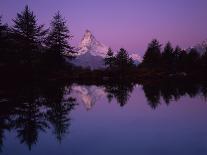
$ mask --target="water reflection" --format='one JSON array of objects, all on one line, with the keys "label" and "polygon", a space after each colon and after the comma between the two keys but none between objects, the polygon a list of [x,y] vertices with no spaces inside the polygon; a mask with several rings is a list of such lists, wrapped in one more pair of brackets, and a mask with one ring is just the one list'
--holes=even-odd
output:
[{"label": "water reflection", "polygon": [[[84,104],[86,109],[89,110],[95,106],[96,102],[100,100],[103,97],[107,97],[109,103],[114,99],[118,103],[120,107],[124,107],[128,102],[130,96],[137,84],[129,83],[106,84],[99,86],[91,85],[93,86],[85,85],[72,84],[49,82],[51,83],[37,83],[25,85],[25,84],[2,86],[0,92],[0,151],[3,151],[3,147],[6,131],[13,131],[21,144],[25,144],[30,151],[34,145],[38,143],[40,132],[51,132],[60,144],[65,135],[69,134],[71,121],[71,111],[79,104]],[[177,101],[182,97],[187,95],[192,98],[198,95],[204,97],[202,98],[207,99],[207,83],[197,83],[193,81],[174,81],[169,81],[146,83],[141,85],[149,105],[154,109],[163,102],[168,105],[173,101]]]},{"label": "water reflection", "polygon": [[105,90],[107,94],[107,96],[109,103],[114,97],[117,101],[117,103],[119,103],[121,107],[125,105],[127,102],[129,98],[132,91],[133,91],[134,85],[131,83],[118,83],[113,85],[111,84],[112,85],[107,85],[105,86]]},{"label": "water reflection", "polygon": [[86,109],[89,110],[91,109],[100,98],[106,95],[106,94],[105,90],[103,86],[95,86],[93,85],[89,86],[85,85],[85,86],[76,85],[74,84],[71,88],[71,92],[70,92],[71,94],[70,95],[76,98],[78,102],[82,102],[85,106]]},{"label": "water reflection", "polygon": [[190,96],[188,97],[193,98],[197,96],[197,95],[201,95],[206,101],[207,97],[207,84],[205,83],[200,83],[190,80],[184,80],[180,81],[168,80],[169,81],[165,81],[154,83],[145,84],[142,86],[146,97],[150,106],[154,109],[160,104],[162,99],[164,100],[164,101],[167,105],[170,104],[171,101],[178,101],[181,97],[186,96]]},{"label": "water reflection", "polygon": [[18,86],[6,90],[2,90],[1,98],[1,110],[2,110],[0,122],[1,123],[0,130],[0,142],[2,148],[4,135],[5,130],[9,130],[14,129],[19,140],[21,144],[26,144],[31,151],[32,146],[38,142],[39,132],[45,132],[49,128],[53,128],[53,133],[58,141],[60,142],[64,136],[68,132],[70,124],[70,112],[74,107],[77,104],[75,99],[71,97],[67,97],[70,92],[70,86],[66,86],[61,84],[56,83],[51,85],[51,83],[48,85],[26,85],[18,87]]}]

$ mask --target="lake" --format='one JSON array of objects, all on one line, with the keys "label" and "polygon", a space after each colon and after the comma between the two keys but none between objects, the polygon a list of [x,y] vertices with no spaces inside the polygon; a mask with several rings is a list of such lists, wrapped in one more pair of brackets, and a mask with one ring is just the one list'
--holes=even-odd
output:
[{"label": "lake", "polygon": [[35,155],[46,154],[55,155],[59,154],[64,155],[136,155],[138,154],[147,155],[207,155],[207,89],[206,85],[183,83],[174,84],[174,83],[139,85],[141,84],[111,84],[99,85],[69,84],[52,82],[45,84],[23,84],[6,86],[2,86],[0,92],[0,150],[2,155]]}]

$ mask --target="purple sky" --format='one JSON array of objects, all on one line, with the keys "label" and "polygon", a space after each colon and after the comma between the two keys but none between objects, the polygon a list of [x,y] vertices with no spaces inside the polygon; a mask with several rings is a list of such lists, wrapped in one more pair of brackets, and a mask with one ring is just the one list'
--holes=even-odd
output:
[{"label": "purple sky", "polygon": [[3,16],[3,21],[12,24],[11,19],[15,17],[17,12],[20,12],[26,4],[34,11],[38,18],[39,23],[44,24],[48,27],[51,18],[57,10],[60,10],[67,20],[68,21],[68,25],[74,37],[71,43],[75,46],[77,45],[83,35],[84,31],[87,29],[91,30],[95,37],[101,42],[112,47],[115,51],[122,46],[131,52],[137,52],[142,55],[147,48],[147,44],[154,38],[159,39],[161,43],[165,43],[170,40],[175,45],[179,44],[181,47],[186,48],[207,39],[207,0],[15,0],[1,0],[0,5],[0,12]]}]

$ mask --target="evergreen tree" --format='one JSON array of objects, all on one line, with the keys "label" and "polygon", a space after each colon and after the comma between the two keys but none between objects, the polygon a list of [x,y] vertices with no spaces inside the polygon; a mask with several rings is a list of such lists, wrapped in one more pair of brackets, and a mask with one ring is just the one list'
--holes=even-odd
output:
[{"label": "evergreen tree", "polygon": [[[2,23],[2,16],[0,16],[0,38],[1,40],[0,41],[2,41],[2,37],[3,38],[5,34],[4,34],[8,29],[7,25]],[[0,45],[1,45],[1,44],[0,43]]]},{"label": "evergreen tree", "polygon": [[187,71],[185,70],[189,67],[188,64],[188,55],[186,51],[185,50],[181,50],[179,55],[178,58],[177,65],[178,67],[177,68],[181,71]]},{"label": "evergreen tree", "polygon": [[8,47],[7,48],[8,38],[8,29],[7,25],[2,23],[2,16],[0,16],[0,62],[1,62],[5,61],[6,55],[6,51]]},{"label": "evergreen tree", "polygon": [[179,69],[178,70],[179,66],[178,65],[181,53],[182,50],[181,49],[179,46],[176,46],[174,52],[174,70],[176,73]]},{"label": "evergreen tree", "polygon": [[200,61],[200,55],[196,49],[192,48],[188,54],[188,60],[187,58],[188,64],[189,67],[187,68],[192,69],[197,69],[198,68],[200,64],[199,65]]},{"label": "evergreen tree", "polygon": [[166,68],[167,69],[171,70],[173,66],[175,60],[174,49],[172,47],[171,43],[169,42],[165,45],[164,50],[162,54],[162,60],[163,64]]},{"label": "evergreen tree", "polygon": [[161,53],[161,45],[158,40],[154,39],[149,43],[149,44],[146,52],[143,58],[143,65],[150,67],[156,67],[160,65]]},{"label": "evergreen tree", "polygon": [[207,49],[206,47],[205,51],[201,57],[201,60],[202,68],[205,69],[207,68]]},{"label": "evergreen tree", "polygon": [[20,13],[18,13],[16,18],[13,20],[14,24],[14,25],[12,28],[13,33],[15,38],[14,38],[17,44],[18,51],[19,49],[20,51],[24,61],[30,62],[35,55],[35,54],[38,54],[33,52],[35,52],[40,48],[44,38],[47,32],[46,30],[43,30],[43,25],[38,26],[36,17],[34,14],[29,8],[27,5],[26,5],[24,10]]},{"label": "evergreen tree", "polygon": [[66,25],[66,21],[65,20],[62,16],[59,11],[58,11],[53,18],[51,22],[51,28],[48,36],[46,40],[46,44],[48,48],[50,55],[52,59],[53,63],[60,63],[63,61],[62,56],[64,54],[70,55],[72,57],[73,52],[74,54],[72,46],[68,43],[68,40],[72,38],[72,37],[68,28]]},{"label": "evergreen tree", "polygon": [[119,52],[117,53],[116,58],[116,65],[121,68],[126,66],[127,63],[128,65],[129,56],[126,50],[122,48],[121,48]]},{"label": "evergreen tree", "polygon": [[174,52],[175,62],[177,62],[177,60],[178,60],[182,50],[181,49],[179,46],[176,46]]},{"label": "evergreen tree", "polygon": [[113,69],[112,68],[114,64],[114,58],[115,60],[114,54],[111,48],[109,48],[107,54],[106,58],[104,59],[105,63],[105,64],[109,69]]},{"label": "evergreen tree", "polygon": [[132,69],[134,65],[134,61],[130,58],[126,50],[122,48],[120,50],[115,57],[114,65],[116,69],[120,74],[124,75]]},{"label": "evergreen tree", "polygon": [[122,48],[121,48],[119,52],[118,52],[116,56],[115,63],[118,68],[120,68],[124,69],[128,63],[129,57],[129,56],[126,50]]}]

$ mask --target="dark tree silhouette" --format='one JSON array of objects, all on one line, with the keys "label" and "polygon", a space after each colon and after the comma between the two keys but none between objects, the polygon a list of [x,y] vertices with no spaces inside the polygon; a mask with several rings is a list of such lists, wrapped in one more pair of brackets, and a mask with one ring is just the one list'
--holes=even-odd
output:
[{"label": "dark tree silhouette", "polygon": [[172,70],[175,60],[174,49],[172,47],[171,43],[169,42],[165,45],[164,50],[162,54],[162,61],[165,68],[166,69],[169,71],[173,71]]},{"label": "dark tree silhouette", "polygon": [[12,28],[12,29],[14,36],[15,41],[17,45],[19,51],[21,51],[22,61],[26,62],[30,62],[36,57],[37,51],[39,51],[41,47],[42,43],[47,31],[42,29],[45,26],[41,25],[40,26],[37,24],[37,20],[36,17],[32,11],[31,11],[27,5],[26,5],[24,10],[20,13],[18,13],[16,18],[13,20],[14,24],[14,25]]},{"label": "dark tree silhouette", "polygon": [[112,99],[114,97],[120,105],[122,107],[126,104],[129,98],[131,93],[133,90],[133,84],[129,83],[116,83],[118,84],[111,85],[107,85],[105,86],[107,94],[108,99],[109,103]]},{"label": "dark tree silhouette", "polygon": [[2,23],[2,16],[0,16],[0,63],[3,62],[4,62],[5,64],[6,60],[7,55],[6,55],[8,51],[7,50],[8,46],[7,48],[8,43],[7,45],[8,41],[8,27],[7,25]]},{"label": "dark tree silhouette", "polygon": [[32,145],[36,144],[38,141],[38,135],[39,131],[45,131],[45,130],[48,126],[44,115],[41,111],[40,113],[40,107],[37,103],[33,102],[31,103],[24,103],[21,108],[20,106],[17,110],[16,108],[17,118],[13,121],[15,121],[15,127],[17,130],[17,135],[20,140],[21,143],[25,143],[28,147],[30,151],[32,149]]},{"label": "dark tree silhouette", "polygon": [[181,71],[186,71],[188,67],[188,63],[187,59],[188,55],[186,51],[185,50],[181,50],[178,54],[177,61],[177,68]]},{"label": "dark tree silhouette", "polygon": [[68,40],[72,38],[72,36],[67,26],[66,25],[66,21],[62,16],[59,11],[58,11],[53,18],[50,25],[51,25],[51,27],[49,33],[49,34],[46,40],[46,44],[48,49],[48,54],[50,57],[53,64],[56,63],[57,63],[57,65],[63,62],[64,60],[62,56],[63,54],[69,56],[71,59],[74,52],[73,53],[73,48],[68,42]]},{"label": "dark tree silhouette", "polygon": [[115,61],[114,63],[115,59],[114,54],[111,48],[109,48],[107,54],[106,58],[104,59],[105,65],[106,65],[108,69],[112,69],[114,65]]},{"label": "dark tree silhouette", "polygon": [[75,104],[75,99],[71,98],[70,97],[67,101],[63,101],[59,103],[55,103],[51,104],[51,109],[48,111],[47,116],[48,114],[48,119],[53,126],[54,130],[54,134],[55,134],[57,140],[61,143],[62,140],[65,135],[68,131],[70,124],[69,112],[72,110]]},{"label": "dark tree silhouette", "polygon": [[178,64],[180,57],[182,49],[178,46],[176,46],[174,50],[174,64],[173,68],[174,66],[174,71],[177,72],[179,71],[178,66]]},{"label": "dark tree silhouette", "polygon": [[199,65],[200,61],[200,55],[196,49],[192,48],[188,54],[187,60],[188,62],[187,61],[188,65],[188,68],[191,70],[199,69],[200,65],[199,67],[200,63]]},{"label": "dark tree silhouette", "polygon": [[10,121],[10,117],[8,116],[1,116],[0,119],[0,154],[2,152],[3,142],[3,141],[5,137],[4,136],[5,130],[10,130],[12,127]]},{"label": "dark tree silhouette", "polygon": [[160,92],[159,87],[151,85],[143,85],[143,89],[146,97],[150,106],[151,106],[151,108],[155,109],[160,103]]},{"label": "dark tree silhouette", "polygon": [[133,68],[134,64],[133,60],[130,58],[126,50],[122,48],[121,48],[115,57],[115,66],[117,70],[118,70],[120,74],[125,75],[127,71],[128,71]]},{"label": "dark tree silhouette", "polygon": [[154,39],[150,42],[152,43],[149,43],[147,50],[143,58],[143,65],[147,67],[156,67],[160,65],[161,55],[161,45],[158,40]]},{"label": "dark tree silhouette", "polygon": [[126,50],[122,48],[121,48],[119,52],[117,53],[116,58],[116,65],[121,68],[127,67],[126,66],[129,62],[129,56]]},{"label": "dark tree silhouette", "polygon": [[70,120],[70,112],[74,107],[76,105],[76,101],[74,98],[70,97],[69,98],[65,97],[66,95],[68,96],[70,92],[70,85],[69,87],[68,85],[66,90],[64,85],[60,84],[51,84],[50,86],[46,88],[45,95],[45,104],[46,104],[48,108],[47,115],[47,119],[51,124],[53,128],[53,132],[59,142],[61,142],[62,138],[69,132]]},{"label": "dark tree silhouette", "polygon": [[205,51],[201,57],[201,64],[203,69],[206,69],[207,67],[207,49],[206,47]]}]

